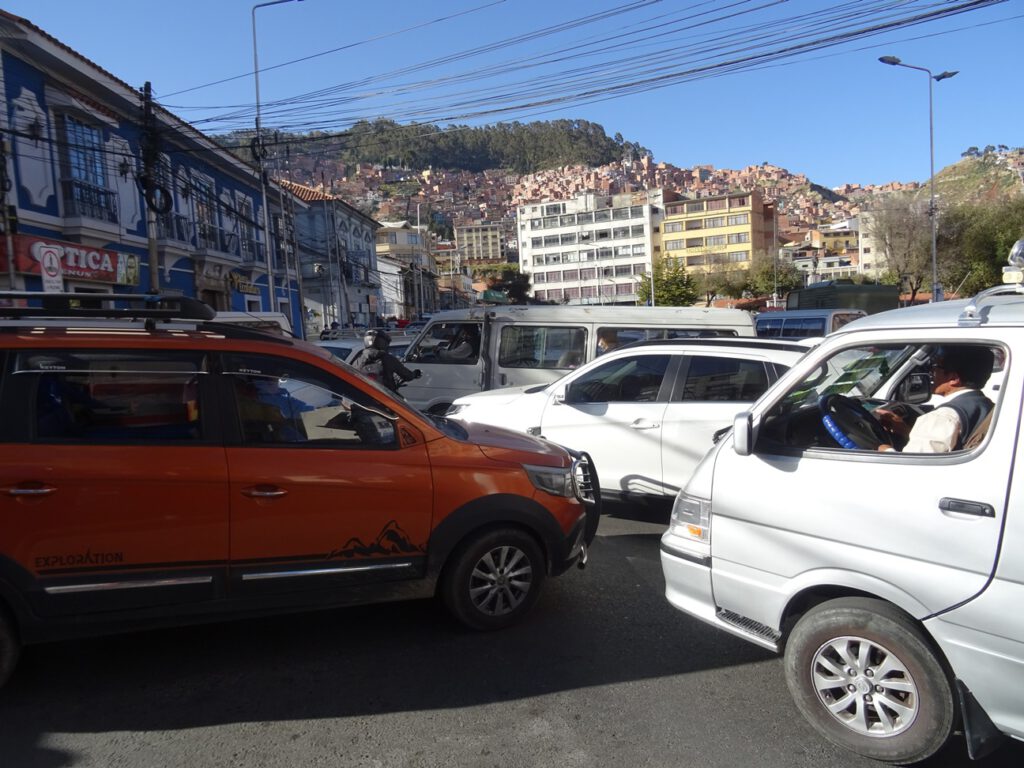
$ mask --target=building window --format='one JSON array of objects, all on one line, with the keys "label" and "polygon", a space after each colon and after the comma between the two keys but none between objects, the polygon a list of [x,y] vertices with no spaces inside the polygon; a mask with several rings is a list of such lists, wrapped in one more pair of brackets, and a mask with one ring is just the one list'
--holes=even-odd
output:
[{"label": "building window", "polygon": [[596,279],[597,275],[595,268],[580,269],[580,280],[592,280]]},{"label": "building window", "polygon": [[612,215],[613,220],[624,220],[630,218],[630,208],[619,208],[613,210]]},{"label": "building window", "polygon": [[664,222],[663,227],[663,233],[677,233],[683,231],[683,222]]},{"label": "building window", "polygon": [[533,277],[535,283],[547,283],[547,273],[543,272],[536,272]]},{"label": "building window", "polygon": [[716,210],[725,210],[727,207],[727,200],[724,198],[707,201],[707,210],[711,211]]},{"label": "building window", "polygon": [[740,225],[744,225],[749,223],[749,213],[744,213],[742,214],[732,215],[728,216],[728,225],[731,226]]},{"label": "building window", "polygon": [[716,235],[714,236],[708,236],[705,240],[706,246],[720,246],[726,244],[726,235]]},{"label": "building window", "polygon": [[687,238],[685,242],[687,248],[703,247],[704,243],[704,238]]},{"label": "building window", "polygon": [[572,270],[566,270],[562,272],[562,282],[575,282],[579,280],[579,270],[574,269]]},{"label": "building window", "polygon": [[686,258],[686,266],[698,266],[706,264],[706,258],[702,254],[697,256],[690,256]]},{"label": "building window", "polygon": [[630,232],[630,237],[644,237],[644,225],[632,225]]},{"label": "building window", "polygon": [[671,240],[665,241],[664,246],[666,251],[680,250],[685,248],[685,241],[681,239]]},{"label": "building window", "polygon": [[577,233],[563,233],[560,237],[560,244],[573,244],[577,242]]},{"label": "building window", "polygon": [[616,239],[625,238],[630,238],[630,231],[629,227],[617,227],[612,229],[612,237]]},{"label": "building window", "polygon": [[743,232],[741,233],[733,233],[728,235],[728,240],[729,244],[733,244],[746,243],[750,242],[750,232]]},{"label": "building window", "polygon": [[63,129],[66,141],[63,156],[64,163],[63,198],[69,215],[87,217],[109,222],[118,222],[117,193],[107,188],[107,173],[104,161],[103,142],[100,130],[84,123],[69,115],[62,115]]},{"label": "building window", "polygon": [[703,201],[695,202],[686,203],[685,208],[686,212],[691,213],[704,211],[705,205]]},{"label": "building window", "polygon": [[686,221],[685,225],[685,229],[689,231],[703,229],[703,224],[702,220],[698,219],[694,219]]},{"label": "building window", "polygon": [[593,212],[583,212],[577,214],[577,223],[579,224],[592,223],[594,219],[593,218]]},{"label": "building window", "polygon": [[725,226],[726,219],[722,216],[708,218],[704,220],[704,226],[707,228],[717,228]]},{"label": "building window", "polygon": [[568,226],[575,225],[576,221],[576,215],[570,214],[560,216],[559,221],[561,226]]},{"label": "building window", "polygon": [[740,207],[747,206],[749,203],[748,197],[743,196],[739,197],[730,198],[729,201],[731,207]]},{"label": "building window", "polygon": [[608,209],[603,209],[594,212],[594,222],[606,222],[611,220],[611,211]]},{"label": "building window", "polygon": [[539,237],[531,238],[530,244],[531,248],[541,248],[543,244],[543,238]]}]

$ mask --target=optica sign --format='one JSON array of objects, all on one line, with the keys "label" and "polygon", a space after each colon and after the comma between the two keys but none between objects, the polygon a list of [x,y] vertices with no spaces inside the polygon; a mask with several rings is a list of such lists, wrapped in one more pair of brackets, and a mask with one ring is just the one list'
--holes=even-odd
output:
[{"label": "optica sign", "polygon": [[[139,260],[136,255],[35,236],[19,235],[14,237],[15,267],[18,273],[43,276],[43,262],[56,256],[60,259],[63,277],[93,281],[137,286],[139,278]],[[5,257],[2,261],[5,271],[7,262]]]}]

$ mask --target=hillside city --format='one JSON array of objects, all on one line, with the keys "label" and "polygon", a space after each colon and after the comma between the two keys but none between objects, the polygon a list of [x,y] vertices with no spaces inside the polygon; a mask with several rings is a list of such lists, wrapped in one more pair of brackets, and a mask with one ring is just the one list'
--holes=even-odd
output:
[{"label": "hillside city", "polygon": [[[696,287],[679,301],[732,304],[748,297],[747,278],[768,258],[786,280],[756,289],[776,306],[788,284],[841,280],[904,282],[912,300],[932,288],[918,233],[913,248],[916,264],[893,264],[890,243],[880,241],[871,220],[880,198],[909,199],[914,228],[928,221],[930,179],[827,189],[807,176],[767,162],[736,170],[704,165],[681,169],[596,124],[568,120],[504,126],[548,145],[532,156],[557,166],[526,173],[491,168],[434,132],[449,154],[431,154],[427,145],[404,148],[484,170],[473,172],[394,160],[370,162],[340,141],[348,156],[319,145],[312,151],[281,151],[322,137],[289,136],[283,144],[251,129],[236,136],[208,136],[156,101],[150,89],[130,86],[27,20],[0,11],[9,66],[4,67],[5,86],[13,98],[2,149],[4,237],[0,239],[0,283],[15,290],[81,293],[164,293],[194,297],[220,311],[283,313],[300,335],[314,335],[326,328],[412,322],[436,311],[482,304],[522,303],[639,305],[653,302],[658,270],[685,271]],[[939,213],[962,202],[987,203],[1019,198],[1024,188],[1024,150],[1003,145],[966,148],[962,160],[935,174]],[[368,145],[403,147],[402,125],[368,125]],[[947,276],[953,293],[969,279],[987,279],[986,269],[955,263]],[[597,166],[557,164],[561,157],[608,159],[620,158]],[[512,167],[542,168],[538,161]]]}]

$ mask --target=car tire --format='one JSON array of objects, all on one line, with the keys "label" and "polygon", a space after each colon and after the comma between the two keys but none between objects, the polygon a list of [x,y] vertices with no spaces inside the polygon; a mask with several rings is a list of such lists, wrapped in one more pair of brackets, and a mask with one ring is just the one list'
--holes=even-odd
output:
[{"label": "car tire", "polygon": [[454,552],[442,578],[441,595],[445,605],[452,615],[467,627],[477,630],[496,630],[515,624],[529,611],[538,598],[546,573],[545,559],[540,546],[526,531],[513,528],[501,528],[491,530],[466,542]]},{"label": "car tire", "polygon": [[13,623],[1,605],[0,607],[0,686],[4,685],[14,671],[20,652],[20,644]]},{"label": "car tire", "polygon": [[786,643],[784,668],[787,683],[797,706],[806,719],[826,740],[872,759],[895,763],[919,762],[938,751],[951,736],[957,711],[949,676],[928,639],[908,615],[886,602],[865,598],[843,598],[821,604],[798,620]]}]

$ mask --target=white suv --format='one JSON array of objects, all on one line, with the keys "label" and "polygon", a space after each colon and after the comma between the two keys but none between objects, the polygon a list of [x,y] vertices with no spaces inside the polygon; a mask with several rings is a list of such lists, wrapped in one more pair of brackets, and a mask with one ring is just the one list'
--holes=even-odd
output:
[{"label": "white suv", "polygon": [[794,342],[716,338],[640,342],[610,351],[551,384],[504,388],[456,398],[447,415],[465,422],[491,424],[538,435],[565,446],[586,448],[600,469],[600,487],[605,498],[634,501],[641,499],[671,499],[695,466],[712,445],[714,433],[732,423],[733,416],[754,401],[786,370],[807,352],[807,346]]}]

